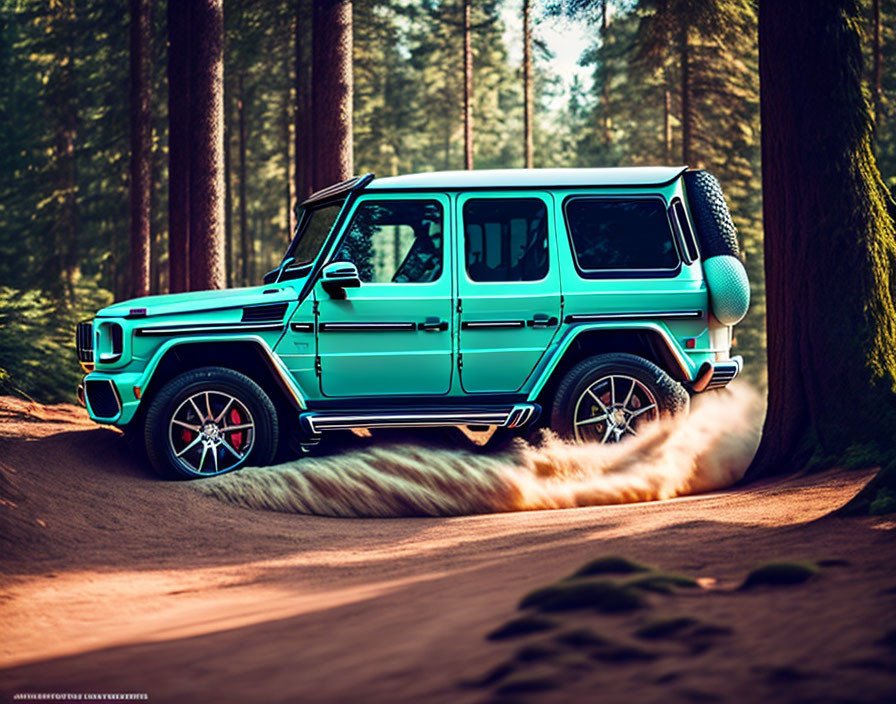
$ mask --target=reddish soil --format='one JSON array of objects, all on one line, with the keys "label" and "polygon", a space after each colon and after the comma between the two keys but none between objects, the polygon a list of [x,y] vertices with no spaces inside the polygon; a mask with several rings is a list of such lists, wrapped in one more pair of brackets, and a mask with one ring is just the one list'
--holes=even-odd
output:
[{"label": "reddish soil", "polygon": [[[203,494],[188,483],[164,482],[151,477],[138,452],[116,430],[93,426],[76,406],[45,407],[0,398],[0,693],[9,699],[23,692],[146,692],[151,702],[501,702],[500,682],[486,687],[463,686],[529,643],[545,643],[545,634],[494,643],[484,635],[515,615],[522,594],[566,576],[591,558],[614,554],[701,579],[706,588],[670,595],[650,595],[650,607],[624,616],[571,612],[559,617],[563,629],[580,625],[649,654],[647,658],[596,659],[574,652],[520,665],[507,681],[519,685],[514,701],[695,702],[871,702],[896,701],[896,522],[891,518],[842,518],[825,516],[860,490],[870,473],[833,471],[663,502],[448,518],[336,519],[245,509]],[[735,589],[755,565],[781,559],[831,561],[804,585]],[[632,633],[647,622],[682,614],[728,630],[696,647],[693,641],[639,641]]]}]

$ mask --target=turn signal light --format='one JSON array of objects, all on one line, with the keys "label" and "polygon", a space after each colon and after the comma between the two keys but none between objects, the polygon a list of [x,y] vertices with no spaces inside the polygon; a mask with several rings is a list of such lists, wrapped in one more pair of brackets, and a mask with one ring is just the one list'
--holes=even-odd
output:
[{"label": "turn signal light", "polygon": [[142,391],[140,387],[138,386],[134,386],[133,389],[133,394],[138,401],[141,397]]},{"label": "turn signal light", "polygon": [[686,350],[687,349],[695,349],[696,347],[697,338],[690,338],[685,341]]}]

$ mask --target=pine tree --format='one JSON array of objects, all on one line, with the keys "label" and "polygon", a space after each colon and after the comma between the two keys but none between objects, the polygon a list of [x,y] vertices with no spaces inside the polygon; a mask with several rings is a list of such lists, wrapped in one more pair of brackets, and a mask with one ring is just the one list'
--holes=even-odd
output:
[{"label": "pine tree", "polygon": [[313,189],[317,190],[348,178],[353,174],[352,107],[353,75],[352,70],[352,4],[350,0],[314,0],[312,55],[312,96],[313,122],[312,126],[314,157]]},{"label": "pine tree", "polygon": [[150,291],[151,229],[151,155],[152,123],[150,69],[152,12],[150,0],[130,0],[130,75],[131,135],[130,174],[130,199],[131,221],[130,257],[131,267],[130,274],[131,296],[147,296]]},{"label": "pine tree", "polygon": [[797,468],[808,462],[874,465],[889,461],[889,486],[896,484],[896,455],[891,436],[896,423],[896,284],[896,231],[887,210],[889,200],[872,152],[872,111],[862,85],[862,60],[859,30],[860,8],[855,0],[818,1],[798,0],[787,5],[762,0],[759,15],[759,52],[762,93],[762,156],[768,311],[769,396],[762,441],[747,476],[756,477]]}]

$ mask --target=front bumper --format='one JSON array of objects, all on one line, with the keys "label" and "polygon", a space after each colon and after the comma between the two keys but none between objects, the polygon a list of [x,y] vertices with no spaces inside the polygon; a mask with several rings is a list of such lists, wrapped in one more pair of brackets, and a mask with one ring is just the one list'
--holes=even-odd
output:
[{"label": "front bumper", "polygon": [[99,372],[90,372],[77,387],[78,402],[86,408],[91,419],[99,423],[121,425],[126,425],[135,415],[140,402],[133,389],[139,384],[142,375],[138,373],[125,373],[107,374]]}]

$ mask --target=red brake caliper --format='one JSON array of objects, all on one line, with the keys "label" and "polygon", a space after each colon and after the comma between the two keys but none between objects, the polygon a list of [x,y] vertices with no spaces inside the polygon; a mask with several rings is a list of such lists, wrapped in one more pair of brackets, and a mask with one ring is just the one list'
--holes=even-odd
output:
[{"label": "red brake caliper", "polygon": [[[243,435],[242,431],[233,432],[230,437],[231,443],[236,450],[239,451],[242,443]],[[239,412],[235,409],[231,409],[230,416],[231,424],[238,425],[241,423],[241,418]]]}]

